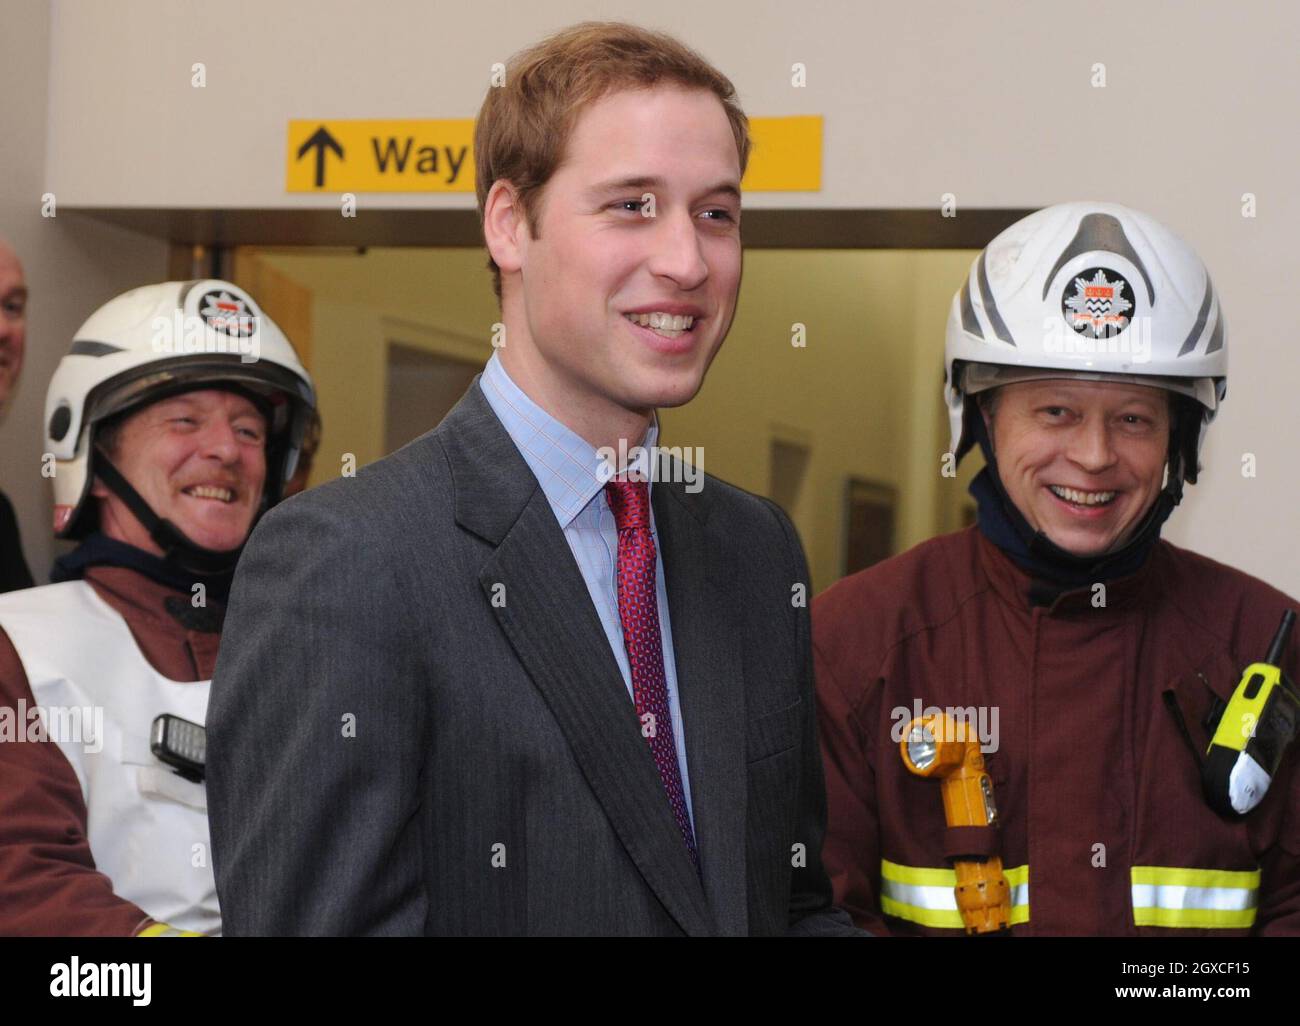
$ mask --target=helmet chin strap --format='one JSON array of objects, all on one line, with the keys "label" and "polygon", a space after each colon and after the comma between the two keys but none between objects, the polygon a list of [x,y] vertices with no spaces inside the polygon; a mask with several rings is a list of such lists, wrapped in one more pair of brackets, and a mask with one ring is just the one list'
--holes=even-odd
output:
[{"label": "helmet chin strap", "polygon": [[1033,555],[1071,571],[1102,571],[1110,565],[1121,563],[1130,555],[1152,540],[1183,497],[1184,476],[1181,445],[1171,443],[1168,467],[1168,479],[1144,518],[1125,544],[1117,549],[1091,556],[1081,556],[1067,551],[1057,545],[1044,533],[1033,528],[1005,490],[982,415],[977,410],[975,418],[976,436],[990,470],[990,477],[1005,507],[1010,521]]},{"label": "helmet chin strap", "polygon": [[164,558],[186,571],[200,575],[216,575],[232,573],[244,545],[228,550],[209,549],[196,544],[169,520],[159,517],[107,457],[102,450],[96,450],[93,471],[123,502],[149,533],[154,542],[163,550]]}]

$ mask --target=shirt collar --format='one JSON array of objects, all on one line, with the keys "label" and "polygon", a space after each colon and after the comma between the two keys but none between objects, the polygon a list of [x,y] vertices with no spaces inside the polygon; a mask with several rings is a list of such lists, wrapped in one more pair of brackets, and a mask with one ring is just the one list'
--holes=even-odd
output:
[{"label": "shirt collar", "polygon": [[[515,384],[494,352],[484,369],[480,383],[483,394],[538,481],[562,528],[567,528],[603,489],[614,470],[593,446],[538,405]],[[633,454],[626,470],[644,474],[653,484],[651,452],[657,441],[658,426],[656,413],[639,448]]]}]

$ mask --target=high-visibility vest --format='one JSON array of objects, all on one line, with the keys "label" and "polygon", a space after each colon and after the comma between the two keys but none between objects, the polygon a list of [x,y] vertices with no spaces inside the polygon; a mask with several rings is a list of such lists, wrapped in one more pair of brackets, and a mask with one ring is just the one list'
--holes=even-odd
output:
[{"label": "high-visibility vest", "polygon": [[173,682],[155,670],[139,649],[125,620],[84,581],[72,581],[0,595],[0,622],[22,662],[43,722],[78,777],[87,810],[87,836],[96,867],[111,879],[115,894],[141,907],[150,916],[183,930],[219,933],[220,921],[213,871],[205,786],[182,778],[152,754],[148,738],[153,719],[165,712],[202,725],[204,721],[211,682]]}]

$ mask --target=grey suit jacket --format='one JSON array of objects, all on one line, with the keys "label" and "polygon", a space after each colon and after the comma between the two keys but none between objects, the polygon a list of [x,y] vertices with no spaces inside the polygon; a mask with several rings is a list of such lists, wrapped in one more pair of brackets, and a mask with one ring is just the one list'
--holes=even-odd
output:
[{"label": "grey suit jacket", "polygon": [[208,795],[217,886],[226,934],[716,935],[853,932],[846,915],[833,908],[821,857],[826,804],[815,717],[808,611],[792,588],[809,580],[796,534],[777,506],[709,477],[694,495],[681,484],[658,480],[651,491],[667,585],[701,870],[693,869],[632,704],[576,563],[545,496],[476,382],[438,428],[358,473],[292,498],[262,518],[242,556],[232,591],[208,713]]}]

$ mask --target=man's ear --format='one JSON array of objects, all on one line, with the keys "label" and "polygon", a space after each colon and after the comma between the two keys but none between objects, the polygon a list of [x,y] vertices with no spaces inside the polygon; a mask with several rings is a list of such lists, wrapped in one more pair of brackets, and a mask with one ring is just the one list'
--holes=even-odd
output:
[{"label": "man's ear", "polygon": [[491,187],[484,206],[484,232],[486,245],[493,260],[504,274],[520,271],[530,236],[525,213],[514,185],[504,179],[498,179]]},{"label": "man's ear", "polygon": [[990,450],[995,452],[993,432],[993,412],[990,412],[990,404],[978,398],[973,397],[979,416],[983,418],[985,429],[985,434],[989,442]]}]

